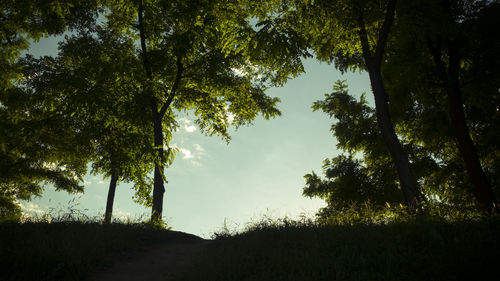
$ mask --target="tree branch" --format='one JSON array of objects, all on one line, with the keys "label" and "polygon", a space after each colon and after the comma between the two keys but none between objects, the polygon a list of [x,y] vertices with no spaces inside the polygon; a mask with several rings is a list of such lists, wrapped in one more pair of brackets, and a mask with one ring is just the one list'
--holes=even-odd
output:
[{"label": "tree branch", "polygon": [[380,64],[382,60],[385,47],[386,46],[390,29],[394,21],[395,12],[396,6],[396,0],[389,0],[388,4],[387,5],[386,15],[381,29],[379,32],[379,36],[375,54],[374,55],[375,63]]},{"label": "tree branch", "polygon": [[163,105],[160,110],[160,118],[162,118],[166,112],[166,111],[172,102],[176,94],[182,75],[183,70],[183,66],[181,60],[181,56],[180,58],[178,55],[176,64],[177,66],[177,71],[175,80],[169,95],[166,101]]},{"label": "tree branch", "polygon": [[365,63],[368,65],[371,60],[372,56],[368,39],[366,28],[364,21],[362,12],[361,12],[357,20],[359,29],[357,32],[361,42],[363,54],[364,60],[365,58]]},{"label": "tree branch", "polygon": [[448,73],[447,68],[444,63],[441,57],[441,51],[442,49],[441,44],[441,40],[442,39],[438,38],[435,46],[432,41],[429,37],[427,40],[427,44],[430,51],[433,59],[438,71],[438,74],[440,78],[444,84],[447,84],[448,80]]},{"label": "tree branch", "polygon": [[146,38],[144,27],[143,13],[144,11],[143,3],[141,0],[139,6],[138,11],[138,15],[139,29],[141,46],[143,61],[144,66],[146,73],[148,79],[152,79],[152,74],[151,70],[149,66],[149,62],[147,57]]}]

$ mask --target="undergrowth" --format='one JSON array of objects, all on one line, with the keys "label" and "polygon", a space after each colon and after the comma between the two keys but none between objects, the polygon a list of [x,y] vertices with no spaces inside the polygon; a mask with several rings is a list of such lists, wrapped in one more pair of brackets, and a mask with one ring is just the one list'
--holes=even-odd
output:
[{"label": "undergrowth", "polygon": [[50,280],[83,280],[92,272],[110,265],[115,258],[126,252],[132,251],[140,247],[154,242],[167,241],[173,238],[167,230],[165,224],[153,224],[137,219],[116,220],[111,224],[102,224],[102,216],[88,217],[84,212],[70,208],[67,212],[52,211],[36,217],[26,216],[19,221],[5,221],[0,224],[0,280],[4,281],[17,280],[35,280],[39,281]]},{"label": "undergrowth", "polygon": [[500,264],[500,220],[498,216],[487,216],[474,210],[458,210],[440,205],[427,206],[419,213],[408,214],[404,208],[389,206],[382,208],[375,208],[369,204],[355,206],[327,217],[312,219],[304,217],[297,220],[265,217],[257,222],[246,226],[243,231],[228,232],[223,230],[214,235],[215,241],[207,249],[203,261],[196,265],[197,270],[192,272],[190,276],[180,276],[177,280],[204,281],[233,281],[237,280],[274,281],[284,280],[288,281],[377,280],[500,280],[499,268]]}]

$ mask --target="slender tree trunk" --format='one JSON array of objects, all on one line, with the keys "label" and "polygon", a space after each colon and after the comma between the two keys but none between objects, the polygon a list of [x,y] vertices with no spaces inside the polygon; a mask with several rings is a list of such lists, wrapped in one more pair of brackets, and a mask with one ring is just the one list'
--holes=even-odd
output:
[{"label": "slender tree trunk", "polygon": [[[455,138],[461,156],[465,164],[466,170],[470,180],[475,190],[474,194],[481,208],[488,213],[494,210],[498,211],[495,197],[490,182],[481,165],[476,148],[470,136],[469,130],[467,126],[463,105],[462,94],[460,88],[459,74],[460,72],[459,40],[448,37],[445,39],[439,34],[435,43],[430,38],[428,41],[428,46],[444,88],[447,94],[448,105],[449,109],[449,115]],[[455,24],[452,12],[450,0],[442,0],[441,4],[443,11],[443,15],[450,26]],[[448,65],[443,61],[442,56],[443,49],[447,51],[448,61]],[[446,47],[441,46],[444,42]]]},{"label": "slender tree trunk", "polygon": [[464,162],[471,182],[475,189],[475,195],[481,208],[489,213],[496,207],[496,200],[488,178],[483,170],[475,147],[470,135],[466,122],[459,82],[459,59],[458,48],[455,42],[448,42],[449,58],[449,64],[445,82],[447,95],[449,106],[449,113],[456,141],[462,158]]},{"label": "slender tree trunk", "polygon": [[107,199],[105,215],[104,223],[107,224],[111,223],[112,213],[115,194],[118,178],[118,177],[114,171],[113,170],[112,174],[109,187]]},{"label": "slender tree trunk", "polygon": [[383,84],[380,68],[375,68],[372,66],[368,65],[369,74],[371,85],[375,100],[377,121],[386,146],[389,151],[397,171],[400,184],[406,205],[413,209],[419,209],[423,196],[419,190],[418,185],[411,171],[408,157],[403,149],[392,124],[387,101],[388,97]]},{"label": "slender tree trunk", "polygon": [[[162,115],[158,109],[158,102],[150,92],[152,89],[148,89],[146,94],[148,95],[151,100],[151,106],[154,134],[155,156],[154,180],[153,193],[153,202],[151,218],[151,222],[156,222],[161,220],[163,207],[163,195],[165,191],[163,179],[163,164],[164,160],[163,149]],[[145,33],[143,15],[144,9],[142,0],[139,5],[138,13],[138,17],[143,64],[145,69],[147,79],[152,82],[152,71],[149,64],[146,42],[146,35]]]},{"label": "slender tree trunk", "polygon": [[158,158],[155,163],[154,176],[153,201],[152,211],[151,218],[152,222],[160,221],[162,217],[163,203],[163,196],[165,191],[163,177],[164,169],[163,165],[164,161],[163,140],[162,119],[155,106],[153,106],[154,135],[154,142],[156,149],[156,155]]},{"label": "slender tree trunk", "polygon": [[406,205],[413,211],[416,209],[420,209],[421,201],[425,200],[411,171],[408,156],[404,151],[395,132],[390,116],[388,103],[389,99],[385,89],[381,73],[381,65],[384,53],[385,46],[387,42],[390,29],[393,23],[396,7],[396,0],[389,0],[384,21],[378,35],[378,41],[374,51],[371,49],[363,17],[363,13],[361,12],[358,19],[358,23],[359,29],[358,33],[361,43],[363,52],[364,60],[368,70],[376,107],[376,113],[378,124],[386,146],[389,151],[394,164],[397,170],[399,181]]}]

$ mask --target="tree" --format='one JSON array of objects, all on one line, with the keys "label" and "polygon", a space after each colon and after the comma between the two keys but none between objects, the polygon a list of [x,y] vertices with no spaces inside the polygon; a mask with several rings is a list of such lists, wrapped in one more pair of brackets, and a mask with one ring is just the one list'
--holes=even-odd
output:
[{"label": "tree", "polygon": [[18,219],[20,215],[20,210],[16,200],[29,200],[32,195],[40,195],[44,182],[53,183],[57,189],[64,189],[70,191],[81,191],[82,187],[78,183],[85,169],[85,165],[80,157],[85,150],[84,145],[75,150],[69,150],[67,145],[78,145],[78,134],[70,130],[70,124],[52,112],[44,110],[39,99],[22,85],[24,80],[31,78],[22,71],[22,63],[18,62],[21,51],[29,47],[29,39],[37,40],[42,36],[60,34],[68,28],[72,29],[84,26],[97,15],[97,3],[93,1],[63,1],[8,1],[0,3],[0,81],[0,196],[1,212],[0,217]]},{"label": "tree", "polygon": [[[426,196],[442,204],[450,204],[458,208],[472,207],[470,182],[463,159],[463,149],[458,149],[456,132],[460,129],[463,137],[469,135],[469,139],[474,139],[482,160],[479,166],[497,182],[498,174],[498,136],[496,127],[497,109],[498,71],[491,62],[498,61],[498,37],[491,35],[486,27],[495,25],[497,5],[478,1],[474,3],[462,2],[452,2],[450,11],[441,1],[418,2],[402,2],[397,11],[398,19],[391,32],[382,69],[385,85],[389,94],[391,116],[396,129],[411,160],[411,167]],[[350,148],[363,153],[363,160],[370,159],[376,148],[364,145],[369,142],[361,137],[368,129],[366,116],[362,117],[359,110],[340,102],[339,93],[333,93],[320,103],[322,110],[339,119],[339,124],[333,126],[348,128],[350,135],[343,130],[334,131],[341,149]],[[340,175],[334,171],[342,171],[341,165],[348,167],[358,167],[339,156],[324,166],[327,179],[323,180],[314,174],[307,176],[307,185],[304,191],[306,196],[327,196],[330,209],[344,199],[333,196],[339,188],[349,189],[349,186],[339,184],[347,181],[353,175],[359,175],[363,169],[359,168]],[[458,71],[454,71],[455,90],[459,90],[464,99],[458,103],[450,101],[449,70],[451,58],[446,40],[455,40],[452,48],[458,48],[460,57]],[[336,60],[346,70],[357,60]],[[481,206],[482,210],[490,210],[495,199],[490,192],[489,207]],[[343,116],[359,116],[348,122],[338,115]],[[454,13],[455,23],[450,23],[449,11]],[[462,121],[457,123],[457,119],[462,108]],[[359,181],[355,186],[364,187]],[[463,134],[468,128],[472,128],[467,134]],[[341,103],[346,113],[342,114]],[[381,154],[377,159],[384,159]],[[358,201],[363,196],[356,196]]]},{"label": "tree", "polygon": [[[275,105],[279,100],[265,95],[265,82],[278,83],[283,81],[296,70],[288,67],[294,62],[288,62],[277,68],[272,63],[275,59],[265,57],[265,50],[255,50],[260,43],[258,32],[254,31],[248,21],[248,13],[235,1],[144,1],[110,1],[108,19],[111,29],[118,33],[122,33],[140,41],[138,56],[142,61],[143,78],[136,81],[141,90],[140,99],[148,106],[150,113],[150,124],[153,130],[155,168],[152,204],[152,221],[157,221],[161,219],[163,208],[165,155],[164,147],[169,145],[165,141],[165,126],[174,120],[174,109],[193,112],[202,131],[210,135],[217,134],[229,140],[227,129],[230,125],[238,126],[249,123],[260,113],[266,119],[279,115]],[[272,69],[266,68],[267,65],[273,65]]]},{"label": "tree", "polygon": [[[471,138],[463,108],[463,102],[460,78],[461,66],[460,68],[461,60],[460,48],[463,44],[464,38],[465,34],[461,31],[463,24],[458,23],[459,20],[452,10],[450,1],[442,1],[442,13],[446,32],[436,34],[432,40],[430,38],[429,47],[440,78],[447,95],[451,123],[459,150],[465,164],[470,179],[475,188],[475,193],[478,201],[482,209],[486,211],[490,211],[495,208],[496,200],[491,187],[489,180],[483,170],[478,156],[476,148]],[[447,57],[447,62],[444,61],[443,57]],[[458,29],[458,33],[454,31]]]},{"label": "tree", "polygon": [[[332,125],[331,129],[338,142],[337,147],[349,155],[342,154],[330,160],[324,160],[323,171],[326,179],[321,179],[315,172],[305,175],[306,183],[303,192],[304,196],[324,198],[328,206],[320,211],[320,216],[325,217],[333,213],[338,212],[350,207],[353,203],[358,204],[368,202],[376,206],[384,206],[388,203],[392,205],[400,203],[403,199],[397,184],[397,174],[391,166],[391,157],[385,148],[381,133],[377,128],[375,112],[367,103],[364,93],[358,101],[348,94],[347,87],[343,81],[339,81],[334,85],[332,94],[325,94],[325,100],[314,102],[313,110],[321,110],[338,120]],[[355,157],[359,153],[362,157]]]},{"label": "tree", "polygon": [[419,208],[421,201],[425,200],[411,171],[407,152],[404,151],[393,126],[389,108],[389,96],[386,90],[381,70],[384,62],[384,56],[391,28],[394,23],[396,0],[382,1],[294,1],[283,6],[288,9],[281,18],[290,26],[307,39],[308,44],[314,51],[318,59],[327,62],[335,62],[336,67],[342,70],[361,68],[368,71],[375,100],[377,123],[382,134],[385,145],[390,154],[398,174],[400,185],[406,204],[412,209]]},{"label": "tree", "polygon": [[[391,58],[387,63],[384,71],[386,80],[395,98],[411,96],[414,104],[407,103],[399,112],[414,112],[412,121],[405,120],[413,138],[424,142],[429,153],[433,153],[435,159],[440,159],[447,168],[448,175],[442,174],[440,178],[449,178],[448,184],[442,184],[441,189],[449,191],[439,195],[442,200],[461,191],[473,191],[482,209],[489,212],[495,205],[496,199],[487,174],[497,182],[498,160],[497,145],[499,138],[495,127],[497,115],[498,99],[496,98],[498,87],[498,72],[492,65],[500,59],[498,48],[498,37],[489,33],[489,26],[494,26],[497,21],[498,4],[481,1],[430,1],[422,2],[417,6],[409,2],[401,5],[399,23],[395,31],[396,35],[388,54]],[[450,191],[446,186],[459,187]],[[467,171],[467,175],[457,176],[463,174],[462,170]]]},{"label": "tree", "polygon": [[57,99],[57,104],[53,104],[66,119],[74,119],[80,126],[76,130],[86,133],[88,143],[92,143],[93,152],[89,160],[92,164],[92,173],[96,174],[101,173],[110,178],[110,182],[104,222],[109,223],[111,219],[115,192],[118,181],[135,182],[136,201],[150,206],[148,173],[152,170],[150,154],[149,127],[141,104],[137,103],[138,88],[134,84],[134,78],[137,74],[135,68],[137,60],[133,51],[133,43],[130,38],[114,34],[103,27],[97,26],[91,30],[82,31],[78,34],[67,38],[59,44],[59,54],[57,58],[46,57],[36,60],[32,58],[29,63],[34,72],[38,73],[38,79],[31,79],[30,87],[39,95],[52,97],[52,102]]}]

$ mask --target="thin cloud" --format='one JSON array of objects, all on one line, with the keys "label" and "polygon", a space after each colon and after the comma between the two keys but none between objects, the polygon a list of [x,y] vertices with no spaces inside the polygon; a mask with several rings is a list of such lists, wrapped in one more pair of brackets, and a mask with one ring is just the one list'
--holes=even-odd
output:
[{"label": "thin cloud", "polygon": [[192,132],[196,131],[196,126],[193,125],[191,120],[190,120],[186,118],[179,118],[178,120],[181,125],[182,129],[183,127],[184,132],[190,133],[194,133]]},{"label": "thin cloud", "polygon": [[117,207],[113,213],[113,217],[119,220],[124,221],[125,221],[132,218],[132,214],[130,212],[122,210],[118,208]]},{"label": "thin cloud", "polygon": [[42,215],[46,213],[46,210],[37,204],[30,202],[26,202],[28,203],[19,203],[20,206],[23,213],[24,214],[28,216],[38,216]]},{"label": "thin cloud", "polygon": [[193,125],[184,125],[184,128],[185,132],[189,133],[193,133],[192,132],[196,131],[196,127]]},{"label": "thin cloud", "polygon": [[189,149],[183,148],[179,148],[179,150],[183,155],[182,159],[193,159],[195,157]]},{"label": "thin cloud", "polygon": [[205,151],[204,148],[202,148],[199,144],[195,144],[193,145],[195,149],[195,150],[199,152],[203,152]]}]

